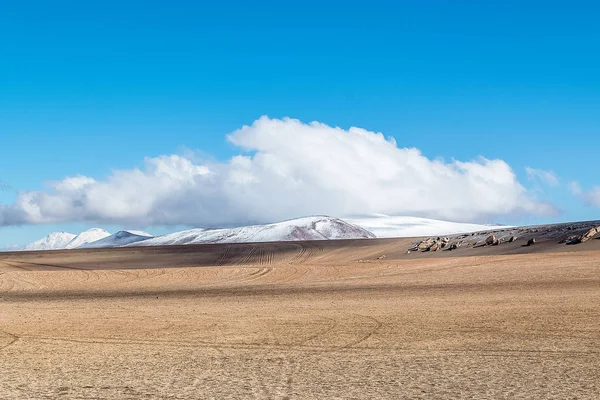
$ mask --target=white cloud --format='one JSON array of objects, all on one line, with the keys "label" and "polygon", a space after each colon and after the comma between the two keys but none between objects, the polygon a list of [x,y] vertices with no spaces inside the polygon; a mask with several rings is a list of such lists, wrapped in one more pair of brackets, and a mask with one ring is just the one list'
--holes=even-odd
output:
[{"label": "white cloud", "polygon": [[583,190],[578,182],[571,182],[569,185],[572,194],[582,199],[587,205],[591,206],[600,207],[600,186],[594,186],[588,190]]},{"label": "white cloud", "polygon": [[579,196],[583,193],[583,191],[579,183],[574,181],[569,183],[569,188],[572,194]]},{"label": "white cloud", "polygon": [[342,216],[377,213],[393,215],[411,215],[460,221],[487,220],[512,213],[551,214],[555,212],[554,206],[535,200],[518,181],[510,166],[504,161],[481,158],[469,162],[430,160],[414,148],[399,148],[394,139],[359,128],[341,129],[315,122],[307,124],[287,118],[281,120],[262,117],[250,126],[245,126],[227,136],[228,140],[246,152],[224,163],[197,163],[190,157],[174,155],[146,159],[143,169],[119,170],[103,181],[83,176],[70,177],[53,184],[50,190],[39,192],[20,192],[14,204],[0,208],[0,224],[39,223],[70,221],[81,221],[143,225],[174,224],[211,226],[276,221],[303,215],[322,214]]},{"label": "white cloud", "polygon": [[555,187],[559,185],[559,181],[554,172],[541,169],[537,169],[529,167],[526,167],[525,169],[529,180],[534,181],[539,181],[546,185]]},{"label": "white cloud", "polygon": [[593,206],[600,207],[600,186],[594,186],[593,188],[586,192],[585,193],[585,197],[588,204]]}]

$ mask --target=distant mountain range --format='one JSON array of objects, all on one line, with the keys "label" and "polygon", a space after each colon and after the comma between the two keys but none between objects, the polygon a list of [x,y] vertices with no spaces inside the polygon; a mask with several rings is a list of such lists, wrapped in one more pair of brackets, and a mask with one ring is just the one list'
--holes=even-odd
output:
[{"label": "distant mountain range", "polygon": [[382,215],[373,215],[368,217],[344,219],[322,216],[298,218],[278,223],[231,228],[216,229],[200,228],[182,231],[160,236],[154,236],[144,231],[124,230],[112,234],[100,228],[94,228],[76,235],[65,232],[54,232],[43,238],[25,246],[13,247],[4,250],[10,251],[21,250],[27,251],[90,248],[106,248],[132,246],[152,246],[215,243],[234,243],[350,239],[366,239],[378,237],[407,237],[441,235],[489,230],[490,225],[465,224],[412,217],[393,217]]},{"label": "distant mountain range", "polygon": [[[200,228],[177,232],[161,236],[153,236],[146,232],[127,230],[111,234],[103,229],[95,228],[88,230],[77,235],[65,232],[56,232],[19,249],[27,251],[40,250],[52,250],[86,248],[105,248],[131,246],[151,246],[214,243],[236,243],[259,242],[317,240],[354,239],[376,238],[374,234],[362,228],[339,219],[325,216],[319,216],[294,219],[278,223],[225,229],[212,229]],[[17,250],[15,247],[7,250]]]}]

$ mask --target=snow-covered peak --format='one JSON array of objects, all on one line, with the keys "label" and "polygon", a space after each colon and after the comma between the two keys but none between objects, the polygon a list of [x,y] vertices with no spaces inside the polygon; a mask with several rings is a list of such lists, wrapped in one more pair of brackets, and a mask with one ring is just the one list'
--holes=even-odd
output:
[{"label": "snow-covered peak", "polygon": [[236,243],[259,242],[290,241],[371,238],[376,236],[362,228],[351,224],[339,219],[325,216],[315,216],[295,219],[278,223],[225,229],[194,229],[156,237],[133,244],[137,246],[152,246],[209,243]]},{"label": "snow-covered peak", "polygon": [[434,236],[482,231],[490,229],[491,225],[451,222],[424,218],[404,216],[390,216],[378,214],[359,218],[345,218],[345,220],[351,223],[362,227],[372,232],[380,238]]},{"label": "snow-covered peak", "polygon": [[111,235],[110,233],[102,229],[98,228],[93,228],[88,230],[81,233],[73,238],[64,248],[69,249],[74,249],[99,240]]},{"label": "snow-covered peak", "polygon": [[152,237],[152,236],[144,232],[139,232],[143,234],[136,234],[132,232],[137,232],[139,231],[120,231],[116,233],[108,236],[107,236],[95,241],[80,246],[77,248],[103,248],[120,247],[129,244],[135,243],[141,241],[146,240]]},{"label": "snow-covered peak", "polygon": [[27,251],[42,250],[51,250],[64,249],[66,245],[74,239],[76,235],[70,233],[64,232],[54,232],[41,239],[33,242],[25,246],[23,250]]}]

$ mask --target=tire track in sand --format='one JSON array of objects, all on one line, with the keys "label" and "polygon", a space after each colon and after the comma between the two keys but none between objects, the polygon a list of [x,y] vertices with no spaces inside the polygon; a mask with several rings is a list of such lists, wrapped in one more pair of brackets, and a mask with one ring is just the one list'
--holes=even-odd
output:
[{"label": "tire track in sand", "polygon": [[382,322],[371,316],[363,315],[359,314],[355,314],[356,316],[370,320],[374,324],[368,331],[368,332],[356,340],[350,342],[341,347],[343,348],[352,348],[364,342],[370,338],[379,331],[383,324]]},{"label": "tire track in sand", "polygon": [[22,339],[17,335],[8,332],[3,330],[0,330],[0,334],[1,333],[9,337],[9,341],[8,343],[4,345],[0,345],[0,351],[2,351],[13,345],[14,345],[19,341]]}]

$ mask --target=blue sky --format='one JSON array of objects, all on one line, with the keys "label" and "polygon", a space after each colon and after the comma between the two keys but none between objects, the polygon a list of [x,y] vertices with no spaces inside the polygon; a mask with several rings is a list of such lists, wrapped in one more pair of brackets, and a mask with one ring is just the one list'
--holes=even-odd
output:
[{"label": "blue sky", "polygon": [[[599,218],[592,188],[600,184],[594,163],[600,148],[600,33],[597,18],[600,8],[595,2],[488,2],[484,1],[318,2],[223,2],[207,5],[196,2],[50,2],[23,1],[4,5],[0,15],[0,176],[0,202],[10,208],[20,192],[53,190],[50,182],[81,174],[101,181],[117,170],[144,168],[144,157],[178,154],[223,163],[244,151],[225,136],[265,115],[275,119],[291,117],[306,123],[316,121],[345,129],[355,126],[394,137],[399,148],[416,147],[429,159],[472,161],[481,156],[506,162],[533,199],[554,204],[557,213],[513,212],[486,217],[500,223],[528,223]],[[61,219],[42,224],[24,222],[0,228],[0,246],[29,242],[55,230],[78,231],[98,224],[113,230],[126,224],[147,225],[146,220],[109,221],[88,216],[78,220]],[[555,172],[558,184],[529,179],[525,167]],[[151,219],[149,229],[159,233],[186,225],[175,219],[170,227]],[[574,193],[571,182],[578,182],[581,190]],[[194,226],[203,221],[192,218]]]}]

